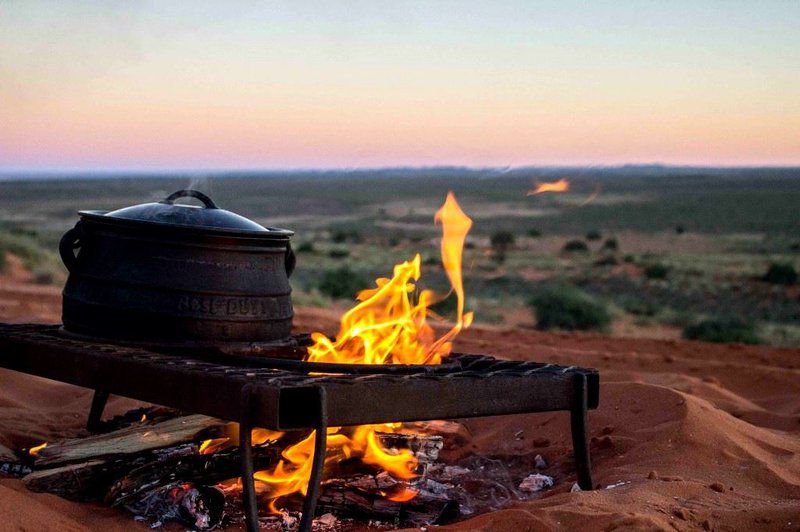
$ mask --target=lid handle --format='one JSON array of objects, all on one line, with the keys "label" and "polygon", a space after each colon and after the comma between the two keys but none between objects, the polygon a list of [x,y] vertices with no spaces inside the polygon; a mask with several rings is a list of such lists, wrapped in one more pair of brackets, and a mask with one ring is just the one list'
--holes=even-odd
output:
[{"label": "lid handle", "polygon": [[183,197],[193,197],[200,200],[204,204],[205,208],[214,209],[218,208],[211,198],[204,194],[198,191],[190,189],[182,189],[184,190],[179,190],[171,194],[159,203],[173,205],[176,199]]}]

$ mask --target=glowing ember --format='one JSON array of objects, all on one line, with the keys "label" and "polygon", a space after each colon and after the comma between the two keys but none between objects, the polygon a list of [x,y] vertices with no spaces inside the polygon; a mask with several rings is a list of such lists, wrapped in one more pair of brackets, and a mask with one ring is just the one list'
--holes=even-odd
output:
[{"label": "glowing ember", "polygon": [[41,450],[48,446],[47,442],[45,442],[41,444],[33,447],[28,450],[29,455],[33,456],[37,456]]},{"label": "glowing ember", "polygon": [[567,192],[570,186],[568,181],[565,179],[561,179],[553,182],[543,182],[537,183],[537,186],[533,190],[528,191],[527,196],[535,195],[547,192]]},{"label": "glowing ember", "polygon": [[[439,339],[427,321],[428,307],[439,299],[429,290],[417,291],[416,282],[420,277],[420,255],[395,266],[393,278],[377,278],[375,288],[361,291],[356,297],[360,302],[340,319],[340,330],[334,342],[322,333],[312,333],[313,345],[308,348],[307,361],[370,364],[439,364],[451,351],[453,338],[472,322],[472,313],[464,313],[464,294],[461,270],[463,246],[472,222],[460,208],[453,194],[449,193],[444,204],[435,215],[435,221],[442,223],[443,235],[441,245],[442,262],[457,298],[456,324]],[[394,433],[401,429],[401,423],[340,428],[334,427],[328,429],[326,465],[357,457],[364,463],[379,467],[397,479],[409,480],[415,477],[416,460],[410,450],[391,451],[382,447],[376,432]],[[255,478],[266,485],[272,511],[277,511],[275,505],[277,498],[297,492],[305,494],[312,467],[314,437],[314,432],[302,441],[287,448],[282,454],[283,459],[273,470],[256,472]],[[411,489],[404,488],[386,495],[389,499],[402,502],[412,499],[417,493]]]}]

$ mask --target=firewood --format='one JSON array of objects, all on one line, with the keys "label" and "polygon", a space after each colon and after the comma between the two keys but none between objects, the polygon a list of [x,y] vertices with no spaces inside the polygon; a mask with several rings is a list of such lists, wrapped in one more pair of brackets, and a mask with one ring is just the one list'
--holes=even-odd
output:
[{"label": "firewood", "polygon": [[[319,501],[319,512],[332,512],[339,517],[367,520],[380,520],[404,526],[419,526],[444,523],[455,518],[459,515],[458,503],[451,501],[446,497],[424,489],[425,483],[418,480],[412,486],[393,480],[386,472],[374,476],[360,475],[355,477],[339,478],[324,482]],[[412,489],[417,495],[409,501],[395,501],[388,499],[385,495],[401,489]]]},{"label": "firewood", "polygon": [[127,502],[124,507],[136,515],[156,520],[157,522],[176,521],[194,530],[211,530],[220,524],[224,515],[225,496],[219,489],[209,486],[200,486],[185,482],[177,482],[160,486],[149,492],[144,496]]},{"label": "firewood", "polygon": [[35,463],[36,469],[56,467],[70,463],[135,454],[154,449],[169,447],[191,440],[201,439],[203,433],[208,433],[210,437],[217,436],[226,423],[223,421],[203,415],[188,415],[152,424],[135,424],[113,432],[68,440],[50,444],[38,453]]},{"label": "firewood", "polygon": [[[152,461],[127,473],[113,484],[105,500],[113,506],[125,504],[147,492],[164,485],[176,482],[190,482],[196,485],[211,485],[240,476],[240,459],[238,447],[231,447],[212,454],[177,454],[164,460]],[[274,445],[274,441],[253,447],[254,470],[269,469],[277,465],[284,447]]]},{"label": "firewood", "polygon": [[0,444],[0,476],[9,476],[18,477],[23,476],[31,472],[31,469],[28,464],[23,463],[15,452]]}]

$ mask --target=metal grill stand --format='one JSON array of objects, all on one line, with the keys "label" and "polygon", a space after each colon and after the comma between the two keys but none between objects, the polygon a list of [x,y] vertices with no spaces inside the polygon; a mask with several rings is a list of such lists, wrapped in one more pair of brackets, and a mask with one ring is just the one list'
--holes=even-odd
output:
[{"label": "metal grill stand", "polygon": [[446,367],[394,367],[390,372],[346,375],[315,374],[265,367],[263,361],[252,368],[211,360],[199,353],[195,356],[171,354],[64,337],[55,326],[0,324],[0,367],[95,389],[87,426],[90,431],[97,428],[110,393],[241,423],[240,448],[244,507],[248,532],[259,530],[250,430],[255,427],[282,430],[316,430],[312,468],[299,529],[310,532],[317,504],[324,464],[328,426],[346,426],[391,422],[462,418],[534,412],[569,411],[578,484],[582,490],[592,490],[591,466],[587,434],[587,410],[597,408],[599,397],[599,375],[596,370],[531,362],[506,361],[483,355],[452,354]]}]

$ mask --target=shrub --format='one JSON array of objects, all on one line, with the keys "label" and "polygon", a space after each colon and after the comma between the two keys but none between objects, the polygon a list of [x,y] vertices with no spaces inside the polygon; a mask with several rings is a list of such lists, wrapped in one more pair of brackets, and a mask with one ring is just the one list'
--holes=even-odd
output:
[{"label": "shrub", "polygon": [[683,234],[686,230],[684,226],[679,224],[675,228],[675,232],[679,235]]},{"label": "shrub", "polygon": [[762,278],[766,282],[774,284],[779,284],[788,286],[796,283],[798,276],[797,272],[792,264],[788,263],[772,263]]},{"label": "shrub", "polygon": [[603,329],[611,322],[611,317],[606,305],[584,292],[574,287],[565,285],[548,289],[536,294],[529,300],[529,304],[536,313],[537,321],[537,328],[544,330],[554,329],[577,330]]},{"label": "shrub", "polygon": [[350,241],[357,243],[361,242],[363,239],[362,235],[356,230],[337,229],[332,232],[331,236],[331,240],[335,243],[343,243],[349,240]]},{"label": "shrub", "polygon": [[297,254],[298,253],[311,253],[315,251],[314,249],[313,242],[309,241],[305,241],[300,243],[296,249]]},{"label": "shrub", "polygon": [[360,274],[345,266],[339,268],[325,271],[322,276],[317,287],[322,293],[333,298],[354,298],[358,292],[368,286],[368,281]]},{"label": "shrub", "polygon": [[613,238],[608,238],[604,243],[602,247],[602,248],[607,250],[614,251],[618,250],[618,243],[617,239],[612,237]]},{"label": "shrub", "polygon": [[32,279],[35,284],[44,285],[50,285],[55,284],[56,280],[54,273],[52,271],[44,270],[38,270],[33,272],[33,277]]},{"label": "shrub", "polygon": [[329,257],[336,259],[342,259],[347,257],[350,255],[350,251],[345,249],[333,249],[328,252]]},{"label": "shrub", "polygon": [[614,266],[618,264],[618,261],[614,255],[609,254],[609,255],[604,256],[594,262],[594,266]]},{"label": "shrub", "polygon": [[3,272],[6,268],[7,264],[6,251],[2,248],[0,248],[0,272]]},{"label": "shrub", "polygon": [[686,326],[683,331],[683,337],[687,339],[718,343],[724,343],[733,342],[749,344],[760,344],[764,341],[757,335],[754,324],[735,318],[727,318],[725,319],[708,319]]},{"label": "shrub", "polygon": [[538,238],[542,236],[542,232],[538,229],[534,228],[532,228],[527,231],[527,235],[532,238]]},{"label": "shrub", "polygon": [[653,263],[645,267],[643,271],[644,275],[649,279],[666,279],[669,272],[669,267],[663,264],[659,263]]},{"label": "shrub", "polygon": [[515,241],[515,237],[510,231],[500,230],[491,235],[490,242],[493,252],[493,257],[500,263],[504,262],[508,249],[514,245]]},{"label": "shrub", "polygon": [[623,257],[623,261],[626,263],[633,263],[637,260],[636,259],[635,255],[631,254],[627,254]]},{"label": "shrub", "polygon": [[655,304],[643,300],[631,299],[626,299],[622,304],[623,309],[632,315],[646,317],[654,317],[659,312],[659,308]]},{"label": "shrub", "polygon": [[596,230],[592,230],[588,231],[585,238],[590,241],[595,241],[599,240],[603,237],[602,236],[600,232]]},{"label": "shrub", "polygon": [[566,242],[561,251],[568,252],[587,252],[588,248],[587,244],[581,240],[576,239],[572,240]]},{"label": "shrub", "polygon": [[436,266],[440,266],[442,265],[441,260],[439,257],[435,256],[428,256],[423,259],[422,264],[425,265]]}]

